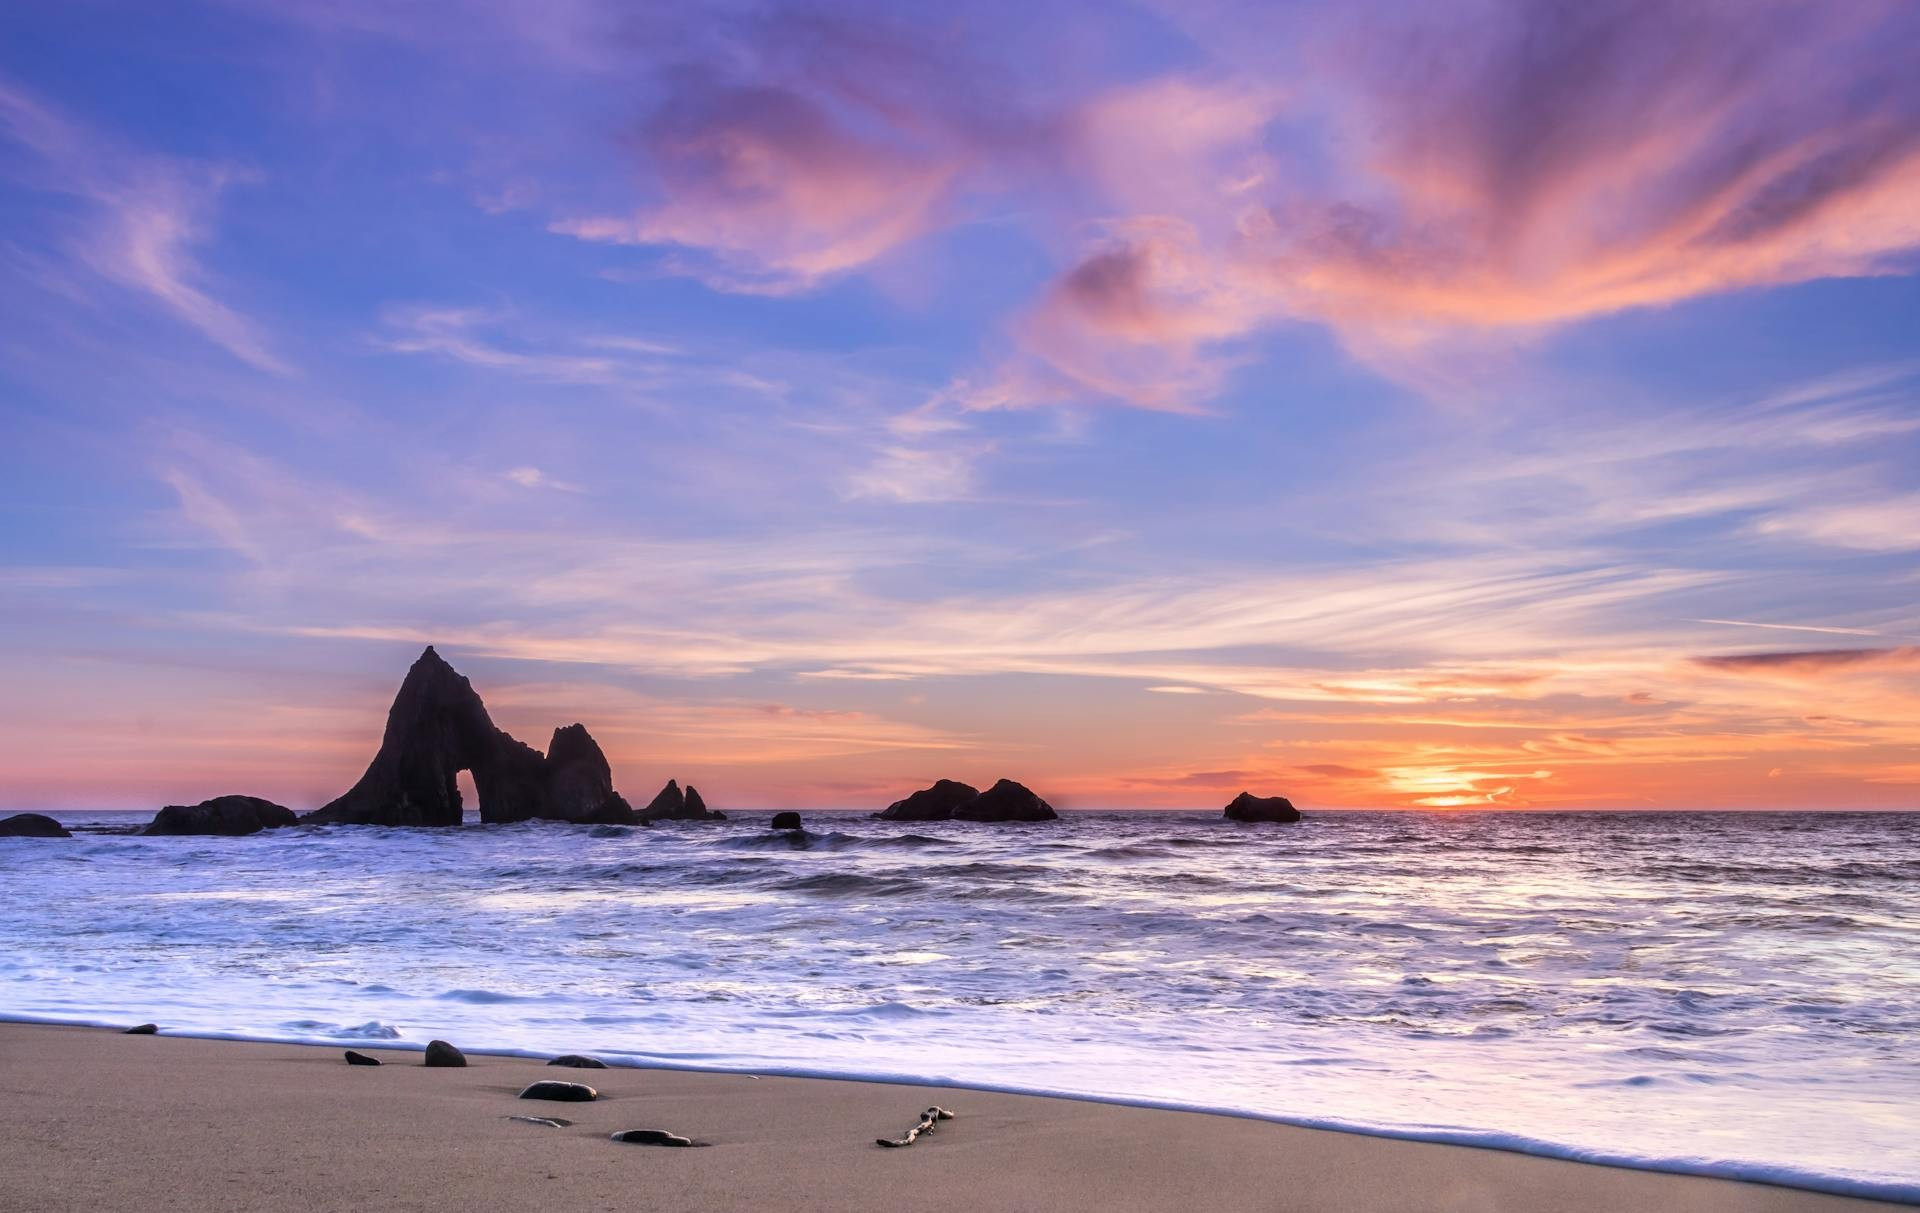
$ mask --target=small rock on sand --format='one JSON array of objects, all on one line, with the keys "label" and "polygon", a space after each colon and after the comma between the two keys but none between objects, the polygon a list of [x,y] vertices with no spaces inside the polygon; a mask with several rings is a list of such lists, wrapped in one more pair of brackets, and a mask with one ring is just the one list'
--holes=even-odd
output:
[{"label": "small rock on sand", "polygon": [[704,1146],[710,1143],[695,1140],[663,1130],[651,1129],[638,1129],[612,1133],[611,1140],[622,1143],[675,1147],[693,1147]]},{"label": "small rock on sand", "polygon": [[153,1035],[157,1033],[158,1029],[157,1025],[152,1023],[146,1023],[125,1029],[124,1034],[137,1035]]},{"label": "small rock on sand", "polygon": [[543,1117],[523,1115],[511,1115],[506,1118],[512,1121],[544,1127],[560,1128],[571,1126],[573,1122],[561,1118]]},{"label": "small rock on sand", "polygon": [[607,1068],[605,1063],[594,1058],[576,1054],[568,1054],[551,1059],[546,1065],[585,1069],[602,1069]]},{"label": "small rock on sand", "polygon": [[440,1040],[434,1040],[429,1042],[424,1055],[424,1065],[428,1067],[443,1068],[459,1068],[466,1067],[468,1063],[464,1055],[459,1049],[447,1042]]},{"label": "small rock on sand", "polygon": [[573,1102],[587,1102],[597,1099],[597,1090],[585,1084],[548,1080],[533,1083],[520,1092],[518,1098]]},{"label": "small rock on sand", "polygon": [[376,1058],[351,1050],[346,1050],[344,1056],[347,1064],[355,1066],[379,1066],[383,1063]]}]

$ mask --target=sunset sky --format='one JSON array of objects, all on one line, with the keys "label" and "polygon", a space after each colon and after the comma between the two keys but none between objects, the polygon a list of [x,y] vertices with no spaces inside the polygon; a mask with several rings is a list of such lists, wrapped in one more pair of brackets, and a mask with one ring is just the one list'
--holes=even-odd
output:
[{"label": "sunset sky", "polygon": [[1920,807],[1920,6],[1905,0],[1339,3],[612,4],[589,0],[69,3],[0,7],[0,809],[143,808],[242,791],[308,809],[346,789],[371,755],[397,680],[427,642],[472,678],[501,724],[535,744],[575,719],[599,737],[629,798],[678,776],[720,807],[879,806],[934,778],[1019,778],[1062,807],[1217,807],[1244,787],[1311,807]]}]

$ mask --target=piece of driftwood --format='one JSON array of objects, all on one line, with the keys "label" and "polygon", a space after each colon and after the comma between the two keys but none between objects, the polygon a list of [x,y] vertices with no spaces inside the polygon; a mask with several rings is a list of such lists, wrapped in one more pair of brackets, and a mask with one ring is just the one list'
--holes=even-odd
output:
[{"label": "piece of driftwood", "polygon": [[918,1123],[906,1132],[903,1137],[896,1139],[876,1138],[878,1145],[886,1147],[904,1147],[912,1145],[920,1135],[933,1132],[938,1121],[952,1119],[955,1113],[937,1106],[931,1106],[923,1112]]}]

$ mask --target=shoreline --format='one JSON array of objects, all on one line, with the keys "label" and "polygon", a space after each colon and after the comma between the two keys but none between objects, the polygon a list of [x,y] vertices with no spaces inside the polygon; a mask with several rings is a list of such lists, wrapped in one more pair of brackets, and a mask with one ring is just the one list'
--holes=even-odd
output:
[{"label": "shoreline", "polygon": [[[607,1053],[607,1071],[550,1070],[542,1062],[551,1053],[462,1047],[477,1063],[461,1074],[512,1069],[520,1082],[556,1077],[593,1083],[603,1089],[648,1082],[699,1091],[736,1089],[743,1084],[779,1083],[802,1106],[822,1092],[853,1088],[865,1094],[854,1103],[884,1103],[892,1117],[875,1112],[873,1130],[891,1135],[904,1128],[928,1101],[954,1107],[966,1118],[966,1105],[1010,1105],[1029,1118],[1106,1122],[1149,1118],[1149,1137],[1166,1136],[1194,1155],[1188,1164],[1162,1159],[1176,1171],[1193,1170],[1194,1182],[1214,1182],[1205,1143],[1222,1135],[1239,1143],[1243,1135],[1281,1145],[1303,1134],[1321,1151],[1338,1142],[1338,1153],[1360,1155],[1361,1170],[1394,1172],[1416,1162],[1458,1179],[1469,1178],[1480,1202],[1458,1208],[1599,1210],[1634,1206],[1740,1210],[1870,1210],[1920,1206],[1920,1195],[1899,1185],[1800,1175],[1783,1168],[1776,1175],[1682,1163],[1660,1166],[1489,1133],[1441,1130],[1424,1133],[1156,1101],[909,1078],[800,1071],[785,1066],[753,1071],[634,1061]],[[313,1094],[324,1105],[345,1080],[325,1075],[350,1070],[341,1057],[347,1048],[385,1058],[390,1068],[375,1073],[423,1071],[414,1061],[425,1045],[383,1040],[288,1038],[268,1040],[231,1034],[128,1036],[101,1023],[0,1018],[0,1055],[13,1095],[41,1062],[63,1071],[99,1058],[206,1062],[217,1057],[223,1064],[262,1072],[293,1061],[305,1076],[324,1078],[326,1090]],[[68,1114],[89,1121],[131,1115],[143,1126],[171,1114],[162,1108],[139,1110],[80,1098]],[[873,1133],[851,1132],[834,1152],[837,1166],[855,1165],[860,1152],[888,1154],[871,1145]],[[515,1102],[507,1091],[501,1117],[607,1106]],[[723,1130],[649,1123],[619,1126],[661,1128],[706,1137],[717,1145],[747,1145]],[[870,1207],[841,1194],[826,1208],[896,1208],[903,1192],[876,1193]],[[1364,1193],[1339,1195],[1338,1207],[1396,1209],[1382,1191],[1373,1202]],[[20,1167],[0,1164],[0,1195],[17,1195]],[[750,1109],[736,1108],[725,1129],[757,1133]],[[1273,1180],[1289,1192],[1300,1183],[1296,1158]],[[1516,1183],[1530,1192],[1543,1183],[1551,1192],[1534,1192],[1526,1204],[1500,1195]],[[1129,1205],[1122,1190],[1102,1202],[1103,1207],[1157,1207],[1152,1203]],[[1035,1159],[1030,1181],[1039,1183],[1052,1173],[1042,1159]],[[960,1137],[965,1122],[955,1122],[935,1137],[944,1142]],[[0,1118],[13,1122],[18,1098],[0,1101]],[[1644,1195],[1608,1195],[1623,1186],[1652,1185]],[[770,1189],[751,1198],[779,1202],[792,1194]],[[10,1140],[24,1140],[27,1124],[6,1125]],[[204,1191],[179,1207],[211,1207]],[[1002,1205],[976,1203],[975,1207],[1034,1208],[1018,1200]],[[322,1125],[330,1119],[324,1107],[314,1107],[311,1116]],[[733,1206],[696,1203],[656,1207],[705,1208]],[[1286,1207],[1255,1202],[1218,1207]],[[170,1076],[161,1085],[171,1091],[183,1076]],[[312,1207],[326,1195],[318,1192],[302,1201]],[[143,1105],[157,1093],[150,1090],[133,1103]],[[282,1118],[298,1119],[297,1111],[281,1109]],[[1457,1207],[1443,1202],[1421,1206],[1436,1209]],[[68,1207],[34,1201],[32,1207]],[[527,1128],[500,1118],[509,1129]],[[108,1136],[126,1136],[109,1126]]]}]

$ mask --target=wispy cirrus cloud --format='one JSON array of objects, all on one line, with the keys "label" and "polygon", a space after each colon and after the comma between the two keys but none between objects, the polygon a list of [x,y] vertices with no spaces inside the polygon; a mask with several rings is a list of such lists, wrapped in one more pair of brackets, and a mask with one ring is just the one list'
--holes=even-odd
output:
[{"label": "wispy cirrus cloud", "polygon": [[[85,202],[84,219],[61,237],[72,260],[103,280],[144,296],[244,363],[279,376],[294,373],[257,322],[216,297],[213,277],[200,263],[195,250],[210,239],[217,202],[228,186],[251,179],[246,171],[230,165],[198,163],[129,150],[4,80],[0,80],[0,127],[15,150],[13,174],[38,189],[72,196]],[[65,266],[51,265],[48,272],[62,274]]]}]

